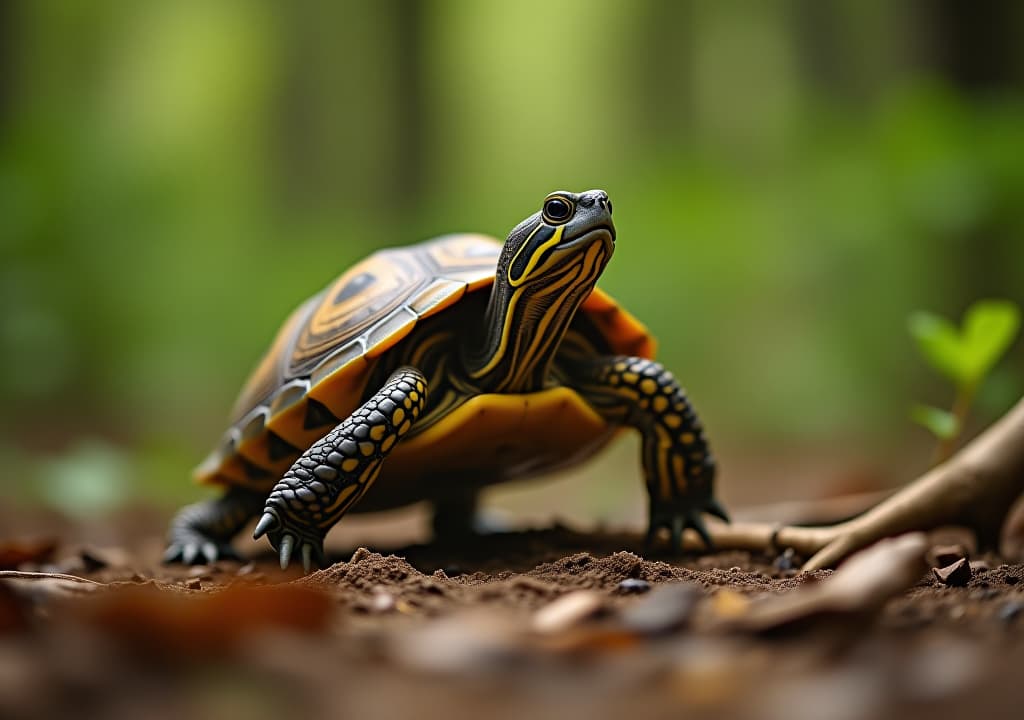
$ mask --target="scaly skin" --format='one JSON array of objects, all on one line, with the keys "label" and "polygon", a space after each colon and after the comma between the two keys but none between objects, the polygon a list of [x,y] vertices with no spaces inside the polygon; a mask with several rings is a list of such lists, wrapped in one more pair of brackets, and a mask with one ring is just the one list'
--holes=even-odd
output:
[{"label": "scaly skin", "polygon": [[279,554],[281,567],[286,570],[295,549],[300,551],[304,569],[308,572],[314,560],[321,566],[325,564],[323,541],[327,533],[374,482],[384,460],[400,439],[408,433],[426,403],[426,379],[416,368],[404,367],[393,373],[383,387],[355,412],[309,448],[274,487],[266,501],[263,515],[254,532],[254,539],[266,534]]},{"label": "scaly skin", "polygon": [[[379,358],[368,379],[347,368],[350,381],[368,382],[369,392],[380,388],[370,400],[300,455],[268,497],[254,536],[268,535],[285,568],[297,552],[307,569],[322,558],[324,535],[374,482],[387,455],[417,421],[417,430],[431,427],[471,397],[490,394],[527,395],[550,387],[554,380],[577,390],[610,424],[635,427],[643,437],[643,464],[651,500],[649,541],[664,527],[670,531],[673,549],[679,548],[685,527],[692,527],[711,545],[701,514],[726,515],[712,495],[715,467],[699,422],[676,379],[659,364],[635,357],[604,357],[623,331],[618,324],[601,327],[596,318],[573,325],[616,248],[611,199],[602,189],[581,192],[557,191],[549,194],[538,209],[510,231],[498,259],[486,310],[460,317],[454,308],[448,324],[430,321]],[[358,275],[371,285],[345,284],[314,301],[331,322],[298,316],[297,325],[286,325],[266,364],[243,395],[247,402],[264,396],[275,383],[310,382],[304,429],[328,428],[341,419],[333,413],[328,386],[312,382],[343,344],[401,331],[393,322],[407,323],[424,300],[410,295],[419,285],[394,286],[405,281],[409,262],[424,277],[444,278],[459,266],[460,258],[424,257],[408,249],[398,255],[376,257],[360,267],[377,269]],[[463,519],[473,503],[438,496],[438,528],[468,529]],[[238,457],[245,479],[255,487],[273,474],[248,458]],[[365,317],[370,326],[362,327],[363,312],[381,301],[404,305],[403,313]],[[268,434],[268,456],[273,456],[272,436],[284,442],[284,457],[295,458],[302,450]],[[232,443],[229,454],[211,456],[219,468],[237,448]],[[425,410],[428,377],[435,401]],[[473,274],[485,269],[467,256]],[[204,523],[191,520],[182,526],[192,531]],[[311,333],[318,338],[312,345],[302,340]],[[442,290],[446,305],[456,298]],[[383,376],[397,366],[403,366],[386,380]],[[646,341],[634,351],[645,355]]]},{"label": "scaly skin", "polygon": [[171,523],[168,535],[168,547],[162,560],[166,563],[181,562],[188,565],[197,562],[211,563],[219,559],[239,559],[229,542],[259,510],[264,502],[263,496],[241,488],[230,488],[223,497],[187,506],[178,512]]},{"label": "scaly skin", "polygon": [[625,356],[610,356],[593,359],[578,359],[567,368],[567,383],[574,387],[608,422],[635,427],[642,434],[642,459],[650,501],[650,520],[647,537],[648,546],[652,545],[659,528],[667,528],[670,533],[672,552],[682,549],[682,533],[687,526],[693,528],[709,548],[714,547],[701,515],[706,512],[728,521],[727,515],[712,493],[716,466],[703,432],[703,428],[685,393],[674,376],[659,363],[648,359]]}]

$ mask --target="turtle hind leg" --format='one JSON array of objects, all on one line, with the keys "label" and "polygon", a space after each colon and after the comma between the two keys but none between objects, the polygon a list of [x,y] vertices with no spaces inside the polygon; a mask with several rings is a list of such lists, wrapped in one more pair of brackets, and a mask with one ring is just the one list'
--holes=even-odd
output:
[{"label": "turtle hind leg", "polygon": [[[439,544],[458,545],[467,539],[480,534],[476,523],[479,497],[479,491],[475,488],[465,487],[446,492],[432,501],[433,512],[431,525],[435,542]],[[443,488],[443,483],[439,482],[434,485]]]},{"label": "turtle hind leg", "polygon": [[364,404],[306,451],[275,485],[265,503],[263,514],[254,531],[254,539],[266,534],[279,556],[282,569],[287,568],[294,553],[300,555],[304,569],[308,572],[314,561],[324,563],[323,540],[330,528],[358,501],[377,478],[383,462],[399,440],[407,434],[425,406],[427,389],[425,377],[415,368],[403,367],[393,373],[385,384]]},{"label": "turtle hind leg", "polygon": [[264,500],[263,495],[241,488],[231,487],[222,497],[184,507],[172,519],[168,533],[168,546],[163,558],[164,563],[181,563],[189,565],[198,561],[211,563],[219,559],[239,559],[230,541],[262,507]]}]

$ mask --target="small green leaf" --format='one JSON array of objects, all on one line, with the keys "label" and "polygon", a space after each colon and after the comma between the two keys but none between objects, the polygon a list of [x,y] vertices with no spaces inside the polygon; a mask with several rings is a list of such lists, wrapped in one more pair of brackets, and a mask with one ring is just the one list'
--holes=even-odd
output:
[{"label": "small green leaf", "polygon": [[964,353],[959,332],[947,319],[935,314],[921,311],[911,314],[908,321],[908,329],[926,360],[933,368],[958,384],[965,381],[966,375],[963,359]]},{"label": "small green leaf", "polygon": [[959,424],[955,416],[947,411],[927,405],[915,405],[911,410],[911,419],[928,430],[939,439],[947,440],[956,436],[959,431]]},{"label": "small green leaf", "polygon": [[968,382],[978,383],[998,361],[1011,345],[1016,336],[1020,326],[1020,310],[1013,302],[1002,300],[984,300],[974,303],[968,310],[964,319],[962,335],[962,367]]}]

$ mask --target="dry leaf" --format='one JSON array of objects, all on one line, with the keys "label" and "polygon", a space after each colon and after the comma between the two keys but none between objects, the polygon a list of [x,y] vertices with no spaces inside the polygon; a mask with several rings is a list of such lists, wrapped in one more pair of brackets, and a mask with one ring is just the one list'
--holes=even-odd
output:
[{"label": "dry leaf", "polygon": [[147,652],[192,657],[230,654],[242,639],[261,630],[271,628],[309,633],[325,630],[334,604],[328,595],[313,588],[297,585],[266,587],[238,584],[215,593],[185,594],[153,585],[117,588],[101,594],[83,610],[86,620],[104,629],[127,644]]},{"label": "dry leaf", "polygon": [[41,563],[49,561],[52,557],[57,546],[56,542],[52,540],[35,540],[33,541],[8,541],[0,544],[0,570],[16,570],[21,565],[27,563]]}]

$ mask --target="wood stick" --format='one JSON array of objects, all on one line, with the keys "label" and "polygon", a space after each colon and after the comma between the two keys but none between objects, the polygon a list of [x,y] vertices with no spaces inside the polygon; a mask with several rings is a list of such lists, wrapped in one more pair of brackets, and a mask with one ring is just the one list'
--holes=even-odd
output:
[{"label": "wood stick", "polygon": [[[758,523],[712,524],[709,529],[717,548],[763,551],[791,547],[802,555],[812,555],[802,569],[808,571],[834,566],[854,552],[883,538],[913,531],[926,531],[945,525],[960,525],[975,531],[980,548],[992,548],[998,544],[1000,532],[1013,502],[1024,492],[1024,401],[1023,397],[1010,411],[951,458],[855,518],[836,525],[806,527]],[[686,547],[698,549],[702,546],[696,535],[687,533]]]}]

